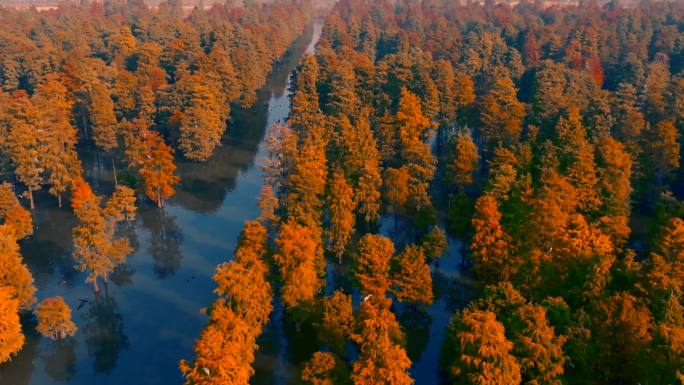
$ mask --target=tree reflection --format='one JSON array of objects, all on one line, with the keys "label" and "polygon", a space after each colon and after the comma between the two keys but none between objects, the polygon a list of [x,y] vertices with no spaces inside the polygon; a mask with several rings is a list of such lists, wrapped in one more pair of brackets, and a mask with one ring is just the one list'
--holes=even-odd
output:
[{"label": "tree reflection", "polygon": [[430,335],[429,335],[432,318],[424,309],[412,307],[406,307],[399,317],[399,321],[406,334],[406,350],[409,357],[413,362],[418,361],[428,344]]},{"label": "tree reflection", "polygon": [[182,256],[180,249],[183,237],[180,229],[175,222],[175,217],[167,214],[165,210],[154,209],[152,210],[146,210],[143,214],[143,225],[150,230],[150,241],[148,251],[153,256],[153,270],[156,276],[163,279],[174,274],[180,268]]},{"label": "tree reflection", "polygon": [[54,381],[68,381],[76,374],[76,348],[78,344],[76,338],[68,338],[64,340],[51,342],[48,353],[41,356],[44,363],[46,372]]},{"label": "tree reflection", "polygon": [[114,271],[110,274],[110,278],[111,282],[115,283],[119,287],[128,285],[132,283],[132,278],[136,271],[132,267],[127,264],[123,264],[116,267]]},{"label": "tree reflection", "polygon": [[104,294],[98,294],[90,305],[88,312],[84,315],[85,323],[82,331],[85,336],[88,354],[94,357],[95,371],[99,373],[111,373],[116,366],[118,357],[121,351],[128,348],[128,339],[123,332],[123,321],[121,316],[117,311],[117,303],[115,299],[109,295],[106,286]]}]

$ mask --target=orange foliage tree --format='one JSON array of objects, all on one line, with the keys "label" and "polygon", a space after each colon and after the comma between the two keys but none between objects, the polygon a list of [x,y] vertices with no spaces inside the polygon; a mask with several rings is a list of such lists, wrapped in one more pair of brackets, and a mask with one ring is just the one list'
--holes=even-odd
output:
[{"label": "orange foliage tree", "polygon": [[384,297],[385,293],[390,289],[391,283],[389,275],[391,263],[395,250],[393,243],[390,239],[382,236],[371,234],[366,234],[359,242],[357,246],[357,251],[355,259],[355,276],[360,286],[363,294]]},{"label": "orange foliage tree", "polygon": [[616,246],[621,247],[627,240],[630,234],[630,229],[627,222],[631,212],[631,200],[630,196],[632,192],[631,180],[633,165],[632,159],[622,143],[612,137],[606,136],[601,138],[598,144],[598,162],[601,166],[599,185],[601,193],[600,197],[603,202],[602,212],[605,216],[601,219],[607,231]]},{"label": "orange foliage tree", "polygon": [[560,118],[556,127],[557,142],[560,149],[559,159],[561,172],[568,177],[568,181],[576,188],[579,209],[583,212],[589,212],[598,208],[601,204],[597,186],[599,181],[594,156],[594,147],[588,140],[586,130],[582,124],[578,109],[572,107],[565,117]]},{"label": "orange foliage tree", "polygon": [[7,182],[0,184],[0,223],[2,223],[10,226],[14,229],[16,239],[22,239],[33,233],[33,225],[31,213],[23,208],[14,193],[12,185]]},{"label": "orange foliage tree", "polygon": [[16,298],[12,288],[4,286],[0,288],[0,364],[8,361],[21,350],[24,344],[25,338],[22,331],[19,315],[19,302]]},{"label": "orange foliage tree", "polygon": [[383,183],[385,200],[394,206],[395,214],[397,210],[407,202],[410,194],[409,187],[409,183],[410,175],[406,167],[396,168],[390,168],[386,168]]},{"label": "orange foliage tree", "polygon": [[434,226],[431,230],[422,237],[421,247],[429,261],[437,260],[445,255],[448,245],[446,233],[438,226]]},{"label": "orange foliage tree", "polygon": [[30,308],[36,300],[34,283],[33,278],[28,268],[24,263],[15,236],[15,229],[9,225],[5,224],[0,226],[0,286],[4,287],[7,286],[12,288],[11,295],[19,302],[19,306],[24,309]]},{"label": "orange foliage tree", "polygon": [[516,330],[514,354],[518,358],[523,379],[531,384],[538,384],[561,385],[566,359],[563,346],[567,338],[563,336],[557,336],[553,327],[548,324],[547,311],[543,306],[526,304],[516,311],[514,324],[511,326]]},{"label": "orange foliage tree", "polygon": [[359,346],[359,357],[353,364],[351,379],[355,385],[413,385],[413,380],[408,372],[411,362],[401,344],[404,337],[396,318],[389,308],[391,300],[382,296],[374,296],[373,298],[363,301],[359,310],[358,331],[353,338]]},{"label": "orange foliage tree", "polygon": [[324,300],[323,307],[323,318],[319,335],[333,351],[340,353],[344,353],[347,339],[352,336],[354,325],[354,320],[352,302],[352,297],[338,290]]},{"label": "orange foliage tree", "polygon": [[479,277],[486,280],[495,282],[507,279],[511,277],[513,265],[510,259],[510,237],[501,226],[501,216],[496,199],[488,194],[480,196],[476,202],[475,209],[475,213],[472,219],[472,224],[474,232],[471,243],[472,257],[475,262],[475,267]]},{"label": "orange foliage tree", "polygon": [[174,162],[173,149],[165,143],[160,134],[144,127],[145,122],[141,120],[135,120],[132,124],[136,129],[127,136],[126,153],[131,166],[137,170],[143,181],[147,197],[155,202],[159,208],[164,207],[164,201],[175,194],[174,186],[181,180],[175,174],[176,166]]},{"label": "orange foliage tree", "polygon": [[645,286],[650,292],[651,298],[655,299],[660,298],[665,298],[666,294],[670,292],[681,293],[684,280],[684,220],[675,217],[669,220],[663,231],[660,239],[645,266]]},{"label": "orange foliage tree", "polygon": [[598,304],[594,320],[596,324],[594,328],[600,337],[595,339],[598,349],[597,361],[590,364],[601,366],[601,374],[602,380],[611,383],[626,381],[630,378],[638,378],[644,373],[640,373],[641,366],[637,363],[649,350],[649,345],[652,340],[652,319],[650,313],[646,307],[639,303],[638,299],[629,293],[617,293]]},{"label": "orange foliage tree", "polygon": [[110,91],[105,83],[101,82],[94,82],[90,87],[88,108],[90,120],[90,125],[93,140],[97,146],[108,152],[118,147],[118,135],[120,131],[119,126],[114,111],[114,104],[111,98]]},{"label": "orange foliage tree", "polygon": [[428,191],[429,184],[434,174],[436,161],[431,152],[430,147],[425,141],[426,136],[430,127],[430,121],[423,115],[419,98],[405,89],[401,93],[399,104],[395,119],[398,126],[400,145],[400,153],[402,160],[408,167],[409,181],[408,186],[410,194],[410,201],[414,207],[419,208],[430,205],[430,199]]},{"label": "orange foliage tree", "polygon": [[473,175],[478,163],[478,152],[477,147],[473,139],[470,130],[466,131],[459,131],[453,139],[451,159],[448,165],[449,181],[460,189],[462,189],[473,183],[474,180]]},{"label": "orange foliage tree", "polygon": [[516,98],[517,90],[513,82],[509,77],[504,76],[495,79],[493,86],[480,102],[480,109],[481,135],[485,142],[486,147],[489,151],[494,148],[499,144],[507,146],[517,143],[522,129],[522,121],[525,115],[525,106]]},{"label": "orange foliage tree", "polygon": [[644,138],[646,141],[646,146],[645,158],[643,161],[647,168],[649,175],[659,188],[673,178],[673,174],[680,164],[680,153],[679,134],[674,124],[671,120],[664,120],[657,123],[657,125],[644,133]]},{"label": "orange foliage tree", "polygon": [[254,359],[254,350],[255,338],[249,324],[224,304],[220,303],[212,309],[209,325],[202,332],[195,346],[196,357],[193,363],[185,361],[180,361],[180,368],[186,380],[185,385],[244,385],[249,384],[249,379],[254,372],[250,364]]},{"label": "orange foliage tree", "polygon": [[57,76],[48,76],[45,82],[36,90],[33,99],[35,105],[41,113],[38,125],[35,129],[41,134],[42,149],[40,153],[41,161],[47,177],[47,182],[50,186],[49,192],[57,197],[60,208],[62,204],[62,194],[70,188],[73,180],[81,175],[81,164],[76,153],[75,146],[78,140],[76,128],[71,124],[71,111],[73,103],[70,99],[67,88]]},{"label": "orange foliage tree", "polygon": [[242,232],[241,239],[232,261],[219,265],[214,276],[217,286],[214,292],[225,301],[227,306],[250,325],[254,334],[259,335],[261,330],[268,320],[272,306],[272,292],[270,283],[266,279],[268,268],[263,259],[265,254],[267,241],[266,230],[258,221],[246,222]]},{"label": "orange foliage tree", "polygon": [[323,284],[321,277],[323,272],[324,263],[320,238],[320,232],[316,229],[289,221],[281,225],[276,244],[276,252],[273,257],[278,267],[283,285],[281,291],[281,297],[285,305],[290,308],[298,306],[303,302],[312,300],[319,291]]},{"label": "orange foliage tree", "polygon": [[391,276],[393,291],[398,301],[409,303],[423,303],[429,305],[433,302],[432,280],[423,249],[414,245],[409,245],[394,260],[394,266]]},{"label": "orange foliage tree", "polygon": [[61,340],[67,337],[75,335],[77,328],[72,319],[71,310],[62,297],[56,297],[48,298],[40,302],[35,313],[38,320],[37,331],[48,338],[55,340]]},{"label": "orange foliage tree", "polygon": [[44,182],[44,167],[41,163],[40,146],[40,139],[35,128],[37,118],[39,113],[28,98],[19,96],[13,105],[14,111],[14,116],[11,120],[11,128],[7,139],[10,157],[15,166],[15,174],[17,178],[27,189],[26,193],[29,199],[31,209],[35,209],[35,203],[33,197],[33,193],[41,188]]},{"label": "orange foliage tree", "polygon": [[465,309],[454,316],[449,325],[447,333],[447,343],[442,354],[444,367],[452,378],[454,384],[473,384],[519,385],[521,381],[520,366],[512,354],[513,343],[506,338],[504,327],[497,319],[494,312]]},{"label": "orange foliage tree", "polygon": [[183,79],[180,84],[187,86],[189,95],[180,119],[180,129],[179,148],[188,159],[199,161],[203,161],[209,158],[220,143],[221,136],[225,130],[226,126],[219,102],[209,86],[195,76],[188,80]]},{"label": "orange foliage tree", "polygon": [[89,271],[87,282],[92,283],[95,291],[99,291],[98,278],[102,277],[107,284],[109,274],[119,265],[123,263],[132,250],[128,238],[116,236],[117,224],[125,220],[133,220],[135,212],[135,198],[133,190],[123,185],[117,186],[117,189],[105,207],[100,206],[102,198],[94,194],[87,182],[80,178],[75,181],[71,204],[79,223],[73,230],[74,248],[72,255],[77,262],[76,268],[81,271]]},{"label": "orange foliage tree", "polygon": [[210,310],[210,319],[195,346],[196,357],[192,363],[182,359],[180,366],[188,385],[203,384],[237,384],[246,385],[254,372],[251,366],[257,346],[255,341],[268,321],[272,307],[272,292],[270,283],[265,279],[269,269],[264,260],[268,238],[266,230],[260,222],[253,221],[245,223],[233,260],[218,266],[214,276],[217,286],[214,292],[218,297]]},{"label": "orange foliage tree", "polygon": [[328,201],[329,217],[330,224],[327,233],[327,237],[329,248],[337,257],[340,263],[349,241],[354,231],[355,220],[354,211],[356,204],[352,187],[348,183],[343,173],[338,171],[332,174],[332,178],[329,184]]},{"label": "orange foliage tree", "polygon": [[315,352],[310,360],[306,364],[301,374],[301,380],[308,385],[334,385],[333,376],[333,371],[337,365],[337,361],[333,353],[327,352]]}]

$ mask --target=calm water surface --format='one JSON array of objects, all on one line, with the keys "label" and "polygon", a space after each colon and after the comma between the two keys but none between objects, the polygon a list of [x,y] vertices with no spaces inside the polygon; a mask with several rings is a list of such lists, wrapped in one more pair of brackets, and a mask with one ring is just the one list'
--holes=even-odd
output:
[{"label": "calm water surface", "polygon": [[[25,260],[34,276],[39,299],[61,294],[70,305],[79,330],[75,338],[57,343],[38,337],[28,322],[26,326],[27,342],[20,354],[10,363],[0,367],[0,385],[45,385],[60,384],[91,385],[158,384],[162,385],[182,384],[182,378],[177,367],[179,358],[192,358],[193,343],[206,323],[206,316],[200,311],[213,301],[214,284],[211,279],[216,265],[230,258],[244,221],[255,218],[258,212],[256,200],[263,182],[259,168],[264,151],[261,145],[266,132],[274,123],[287,117],[289,108],[287,88],[292,71],[305,51],[312,51],[322,25],[316,24],[295,45],[274,71],[267,85],[260,92],[254,109],[235,112],[222,146],[207,163],[179,162],[178,172],[182,181],[175,196],[163,211],[144,204],[131,230],[136,250],[124,267],[113,275],[106,292],[95,297],[83,274],[73,270],[71,234],[75,219],[68,208],[58,209],[52,197],[41,196],[34,214],[35,234],[21,245]],[[112,189],[110,161],[85,152],[82,156],[86,177],[100,194]]]},{"label": "calm water surface", "polygon": [[[72,308],[79,330],[75,338],[56,343],[36,335],[31,320],[25,320],[26,346],[13,361],[0,367],[0,385],[165,385],[182,384],[183,380],[177,367],[180,358],[192,358],[194,341],[208,320],[201,310],[213,301],[214,283],[211,279],[216,265],[230,258],[244,222],[258,216],[257,198],[263,182],[259,168],[265,154],[262,144],[265,134],[274,123],[285,120],[289,112],[288,87],[293,70],[304,52],[312,52],[321,32],[322,22],[317,22],[295,45],[274,71],[267,85],[259,92],[255,108],[235,112],[222,145],[207,163],[179,161],[178,172],[182,181],[175,196],[163,211],[143,203],[136,221],[129,230],[136,250],[124,266],[114,274],[105,292],[95,296],[83,273],[75,271],[70,257],[73,216],[69,208],[59,209],[51,196],[41,195],[34,215],[35,231],[33,236],[22,244],[23,255],[35,278],[39,299],[57,295],[63,296]],[[407,334],[407,350],[414,364],[411,371],[417,385],[434,385],[441,381],[438,371],[439,352],[448,320],[456,309],[464,304],[472,294],[469,283],[458,274],[458,243],[453,241],[449,254],[433,272],[436,300],[434,305],[422,311],[405,311],[399,304],[394,308]],[[287,321],[280,304],[276,301],[272,318],[259,342],[252,385],[294,384],[301,365],[317,347],[311,330],[297,330]],[[111,161],[86,150],[82,155],[86,177],[98,193],[109,193],[112,187]],[[339,287],[355,294],[345,270],[332,263],[328,267],[328,293]],[[411,228],[409,224],[400,225],[396,234],[391,217],[383,218],[381,232],[397,240],[406,238],[401,229]]]}]

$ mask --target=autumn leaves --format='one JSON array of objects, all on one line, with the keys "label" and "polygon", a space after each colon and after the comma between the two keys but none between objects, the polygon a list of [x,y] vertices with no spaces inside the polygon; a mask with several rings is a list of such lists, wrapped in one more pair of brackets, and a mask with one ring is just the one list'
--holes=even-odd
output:
[{"label": "autumn leaves", "polygon": [[[139,198],[145,197],[162,209],[180,181],[176,174],[175,151],[192,161],[204,161],[212,155],[227,127],[231,105],[252,106],[274,63],[301,34],[310,17],[309,3],[280,2],[276,4],[218,5],[210,12],[196,11],[188,21],[181,18],[177,2],[154,11],[143,5],[108,4],[88,3],[66,7],[50,13],[10,10],[3,19],[2,36],[11,36],[0,64],[0,175],[22,189],[31,209],[36,207],[35,193],[44,189],[57,198],[60,209],[66,196],[77,220],[73,230],[73,255],[76,270],[85,272],[96,293],[101,282],[107,283],[110,275],[134,250],[122,227],[135,221]],[[9,182],[0,186],[0,363],[17,353],[24,343],[18,314],[30,310],[36,301],[32,278],[20,255],[18,241],[33,233],[31,214],[21,206]],[[269,309],[264,315],[252,314],[259,304],[238,302],[251,298],[252,292],[240,297],[227,278],[217,292],[224,300],[216,306],[217,319],[253,330],[252,345],[270,311],[270,288],[264,277],[266,268],[257,266],[263,250],[245,245],[239,265],[226,265],[216,278],[237,273],[232,268],[252,272],[248,282],[261,289],[260,305]],[[36,310],[39,332],[53,339],[63,339],[76,333],[69,308],[60,297],[43,300]],[[101,186],[82,170],[79,154],[82,149],[99,151],[97,161],[112,168],[110,197],[101,197]]]},{"label": "autumn leaves", "polygon": [[269,319],[272,307],[272,289],[267,277],[269,268],[265,261],[268,237],[265,228],[258,222],[247,222],[243,231],[233,260],[218,267],[214,279],[218,285],[214,292],[218,297],[210,309],[209,325],[204,329],[195,346],[196,357],[193,362],[181,361],[180,366],[188,384],[247,384],[254,371],[251,365],[254,360],[257,339]]},{"label": "autumn leaves", "polygon": [[[12,186],[8,183],[2,183],[0,187],[0,311],[0,364],[8,361],[22,349],[25,340],[20,321],[20,315],[24,312],[30,310],[36,301],[35,294],[36,290],[31,273],[23,262],[17,241],[31,235],[33,231],[33,225],[30,213],[22,207],[14,194]],[[39,322],[37,328],[38,332],[54,340],[59,340],[75,334],[76,328],[71,319],[71,311],[60,296],[44,300],[39,304],[35,314]]]},{"label": "autumn leaves", "polygon": [[86,282],[92,283],[95,291],[99,291],[98,278],[102,278],[106,285],[108,281],[108,276],[115,268],[124,263],[126,258],[133,250],[127,237],[117,234],[117,223],[135,221],[136,205],[135,191],[123,185],[118,186],[106,205],[102,207],[102,198],[94,194],[89,185],[80,178],[75,183],[71,204],[78,221],[77,225],[73,230],[74,248],[72,255],[76,262],[75,269],[89,272]]}]

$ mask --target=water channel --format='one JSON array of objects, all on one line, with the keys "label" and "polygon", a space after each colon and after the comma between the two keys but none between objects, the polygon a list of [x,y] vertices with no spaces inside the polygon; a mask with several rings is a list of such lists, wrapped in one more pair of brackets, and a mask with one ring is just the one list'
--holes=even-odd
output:
[{"label": "water channel", "polygon": [[[259,166],[265,155],[262,139],[274,123],[285,120],[289,112],[288,87],[292,72],[305,52],[312,52],[321,32],[322,23],[319,19],[293,46],[275,68],[266,86],[259,91],[257,104],[249,110],[235,111],[221,146],[208,162],[202,163],[179,161],[178,170],[181,180],[176,193],[163,211],[144,203],[130,231],[136,251],[113,276],[105,292],[95,296],[83,273],[75,271],[70,257],[73,217],[69,208],[59,209],[53,198],[45,194],[38,195],[38,207],[34,212],[35,235],[21,244],[24,258],[34,276],[39,299],[60,295],[71,305],[79,331],[75,337],[58,343],[40,337],[29,320],[25,320],[26,345],[14,360],[0,367],[0,385],[181,385],[183,380],[178,368],[179,358],[192,358],[194,342],[208,319],[202,310],[212,302],[214,284],[211,279],[216,265],[230,258],[243,223],[257,216],[257,198],[263,182]],[[403,312],[399,306],[395,309],[407,333],[409,355],[415,364],[411,370],[417,384],[433,385],[441,382],[437,373],[440,346],[449,317],[469,296],[458,273],[455,241],[450,254],[434,272],[436,303],[424,312]],[[259,342],[261,347],[257,354],[253,384],[294,384],[302,360],[310,353],[312,339],[288,327],[280,306],[276,303],[272,319]],[[89,151],[81,151],[86,177],[98,193],[109,193],[113,186],[109,160]],[[391,236],[393,225],[390,218],[384,218],[382,232]]]}]

